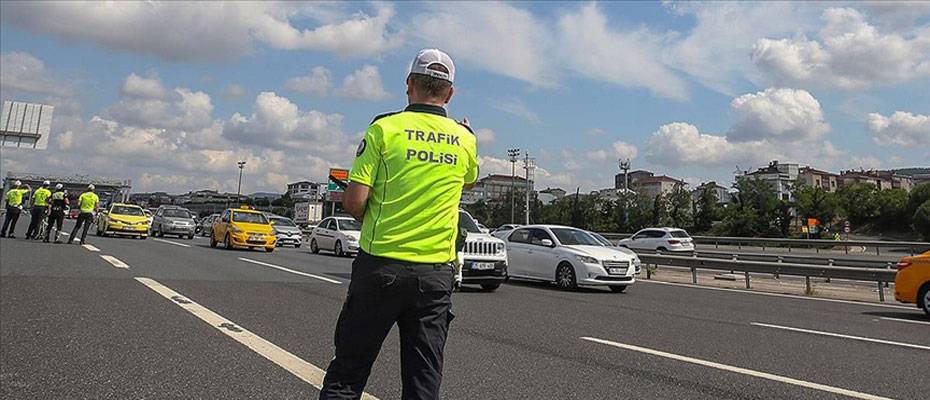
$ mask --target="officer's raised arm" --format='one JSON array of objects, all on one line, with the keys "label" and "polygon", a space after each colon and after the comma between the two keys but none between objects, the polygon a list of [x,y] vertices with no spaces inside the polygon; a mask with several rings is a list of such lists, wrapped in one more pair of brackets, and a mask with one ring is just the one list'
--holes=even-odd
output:
[{"label": "officer's raised arm", "polygon": [[357,220],[362,222],[366,209],[370,190],[378,176],[378,166],[382,161],[383,133],[381,127],[376,124],[377,118],[368,128],[356,151],[356,157],[353,163],[349,177],[350,183],[344,194],[343,203],[345,210]]}]

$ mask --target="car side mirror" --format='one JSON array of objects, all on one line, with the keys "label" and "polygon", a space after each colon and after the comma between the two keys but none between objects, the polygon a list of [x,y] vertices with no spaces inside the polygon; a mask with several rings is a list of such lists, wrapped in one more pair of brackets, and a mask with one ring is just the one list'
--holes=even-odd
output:
[{"label": "car side mirror", "polygon": [[540,243],[541,243],[541,245],[548,247],[554,247],[554,243],[549,239],[542,239]]}]

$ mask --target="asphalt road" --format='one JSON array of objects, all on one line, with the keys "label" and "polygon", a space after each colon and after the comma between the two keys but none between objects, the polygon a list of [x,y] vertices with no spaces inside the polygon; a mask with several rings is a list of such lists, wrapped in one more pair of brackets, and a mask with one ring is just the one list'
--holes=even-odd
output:
[{"label": "asphalt road", "polygon": [[[89,241],[99,252],[79,245],[59,245],[0,239],[0,399],[20,399],[315,398],[319,370],[331,360],[333,328],[347,288],[351,259],[309,254],[306,249],[280,249],[274,253],[212,249],[205,239],[136,240],[90,236]],[[926,398],[930,360],[930,321],[911,305],[872,305],[639,281],[623,295],[596,288],[567,292],[542,283],[510,283],[491,293],[469,290],[453,294],[455,318],[447,341],[443,399],[727,399]],[[398,338],[394,331],[386,341],[366,391],[381,400],[400,397]]]}]

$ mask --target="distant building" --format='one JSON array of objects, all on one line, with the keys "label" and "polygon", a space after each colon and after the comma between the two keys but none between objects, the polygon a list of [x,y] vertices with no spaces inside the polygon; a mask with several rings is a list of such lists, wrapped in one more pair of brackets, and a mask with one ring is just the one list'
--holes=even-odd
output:
[{"label": "distant building", "polygon": [[[526,192],[527,184],[526,179],[518,176],[512,178],[507,175],[492,174],[477,181],[476,186],[481,186],[484,192],[483,199],[490,202],[502,202],[511,200],[509,196],[512,189],[516,200],[522,199]],[[532,190],[534,182],[529,180],[529,189]]]},{"label": "distant building", "polygon": [[862,183],[875,185],[880,190],[892,189],[894,187],[892,176],[879,174],[877,171],[871,171],[861,170],[857,171],[853,170],[841,171],[840,178],[840,186],[850,185],[858,183]]},{"label": "distant building", "polygon": [[474,204],[478,202],[486,199],[486,195],[484,185],[478,182],[469,189],[463,189],[462,193],[461,202],[463,204]]},{"label": "distant building", "polygon": [[[677,187],[687,187],[687,183],[682,180],[663,175],[655,176],[647,172],[649,175],[643,175],[631,183],[631,189],[638,193],[642,193],[654,198],[660,195],[673,192]],[[645,172],[647,171],[636,171],[639,172]]]},{"label": "distant building", "polygon": [[174,204],[174,197],[165,192],[151,192],[147,193],[134,193],[129,195],[129,202],[135,204],[148,208],[156,208],[162,205],[169,205]]},{"label": "distant building", "polygon": [[176,204],[195,204],[218,203],[243,203],[248,200],[247,196],[243,195],[238,196],[234,193],[222,193],[212,190],[200,190],[196,191],[192,191],[177,198]]},{"label": "distant building", "polygon": [[544,205],[548,205],[566,195],[566,191],[562,189],[558,188],[545,188],[547,189],[540,190],[537,194],[537,199]]},{"label": "distant building", "polygon": [[298,199],[316,201],[320,201],[322,198],[326,190],[326,185],[322,183],[318,183],[307,181],[300,181],[287,184],[287,195],[293,199]]},{"label": "distant building", "polygon": [[709,187],[713,190],[716,195],[717,199],[717,203],[724,204],[730,202],[732,197],[729,191],[726,187],[720,185],[715,182],[711,181],[702,184],[697,187],[691,192],[693,200],[697,201],[701,196],[705,188]]},{"label": "distant building", "polygon": [[757,171],[745,174],[744,177],[751,179],[763,180],[769,184],[779,199],[787,201],[793,200],[793,195],[791,192],[792,187],[799,176],[799,169],[798,164],[792,164],[780,163],[776,160],[771,162],[767,167],[757,169]]},{"label": "distant building", "polygon": [[840,181],[840,176],[834,173],[818,170],[807,166],[799,169],[799,176],[809,187],[820,188],[827,192],[834,192],[838,189]]},{"label": "distant building", "polygon": [[[632,188],[635,183],[639,180],[645,178],[652,177],[655,175],[652,172],[643,170],[638,170],[627,173],[630,185],[629,188]],[[624,188],[624,183],[623,181],[624,175],[622,172],[615,175],[615,189],[620,189]]]}]

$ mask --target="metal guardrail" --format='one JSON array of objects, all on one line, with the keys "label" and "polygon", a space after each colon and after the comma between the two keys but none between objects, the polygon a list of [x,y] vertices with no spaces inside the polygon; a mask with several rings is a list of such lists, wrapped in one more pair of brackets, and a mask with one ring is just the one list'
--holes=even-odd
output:
[{"label": "metal guardrail", "polygon": [[[767,247],[778,247],[787,248],[789,253],[794,248],[814,248],[818,253],[821,248],[830,248],[843,247],[848,255],[849,248],[858,246],[867,248],[871,247],[875,248],[876,254],[880,256],[882,248],[900,248],[908,249],[911,255],[930,250],[930,242],[908,241],[848,240],[804,239],[764,238],[736,237],[706,236],[691,236],[695,243],[702,244],[714,244],[716,248],[721,244],[735,244],[740,248],[744,245],[754,245],[763,249]],[[619,233],[600,233],[606,238],[613,240],[625,239],[632,234]]]},{"label": "metal guardrail", "polygon": [[[753,261],[774,262],[819,265],[830,266],[840,266],[864,268],[877,268],[894,269],[898,260],[865,260],[860,258],[848,257],[842,257],[789,254],[742,253],[723,250],[697,250],[693,252],[693,256],[708,258]],[[643,252],[646,254],[653,254],[676,255],[676,253],[668,252]],[[681,255],[680,251],[677,255]]]},{"label": "metal guardrail", "polygon": [[[704,269],[726,271],[740,271],[744,273],[747,290],[751,287],[751,273],[759,273],[805,277],[807,290],[810,294],[812,277],[843,279],[867,282],[877,282],[879,301],[885,301],[884,284],[895,280],[896,270],[883,268],[870,268],[839,266],[826,266],[806,264],[721,259],[653,254],[638,254],[641,261],[646,264],[686,267],[691,269],[693,283],[697,284],[697,269]],[[651,273],[647,267],[647,278],[651,278]]]}]

